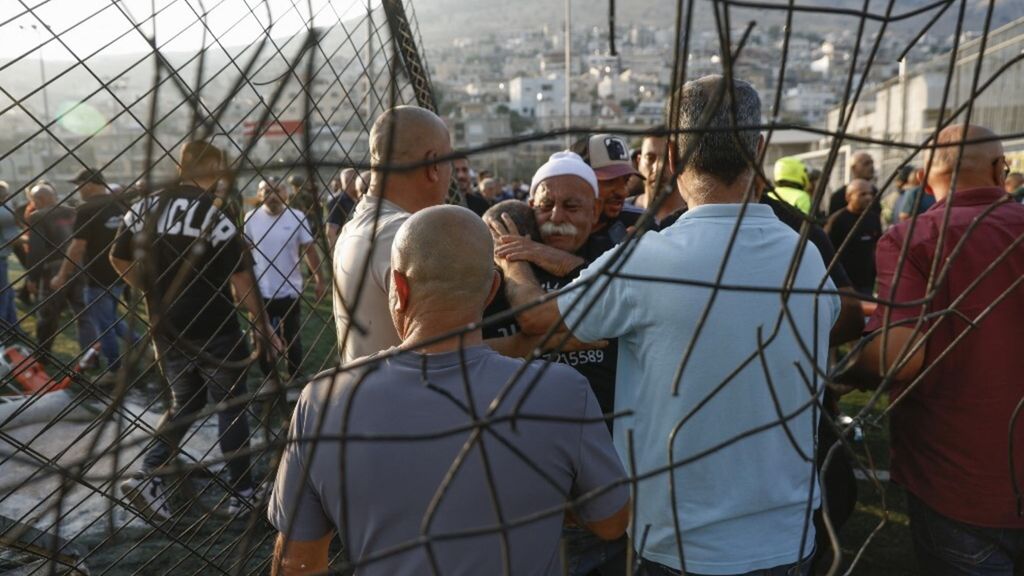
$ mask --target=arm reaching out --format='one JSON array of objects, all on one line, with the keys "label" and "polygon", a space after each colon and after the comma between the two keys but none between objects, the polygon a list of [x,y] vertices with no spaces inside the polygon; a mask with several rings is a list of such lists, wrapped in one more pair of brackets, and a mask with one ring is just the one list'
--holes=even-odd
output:
[{"label": "arm reaching out", "polygon": [[860,389],[876,389],[886,375],[892,372],[891,378],[897,382],[908,382],[913,380],[923,368],[925,357],[925,347],[920,342],[922,336],[911,327],[905,326],[898,326],[876,332],[866,337],[868,341],[860,352],[845,369],[841,370],[834,378],[838,384]]}]

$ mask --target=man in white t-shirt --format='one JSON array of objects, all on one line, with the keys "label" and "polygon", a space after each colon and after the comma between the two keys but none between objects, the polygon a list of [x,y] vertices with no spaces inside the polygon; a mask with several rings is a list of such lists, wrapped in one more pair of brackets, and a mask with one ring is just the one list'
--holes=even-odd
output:
[{"label": "man in white t-shirt", "polygon": [[[252,248],[254,266],[259,288],[270,321],[287,345],[287,370],[289,377],[294,378],[298,375],[303,356],[300,335],[300,296],[304,290],[300,259],[304,256],[315,282],[317,302],[326,293],[326,284],[320,268],[320,260],[308,222],[302,212],[287,207],[288,189],[272,179],[259,184],[258,198],[263,205],[245,214],[245,235]],[[277,371],[266,359],[260,358],[261,368],[268,377]]]},{"label": "man in white t-shirt", "polygon": [[[401,341],[392,322],[388,298],[391,246],[398,229],[410,215],[422,209],[443,203],[451,180],[452,161],[443,159],[452,153],[449,133],[445,124],[435,113],[413,106],[398,106],[382,113],[372,126],[369,139],[372,173],[368,191],[363,195],[342,231],[333,251],[334,291],[334,313],[342,362],[347,364],[358,358],[398,345]],[[413,169],[387,170],[386,166],[417,165]]]}]

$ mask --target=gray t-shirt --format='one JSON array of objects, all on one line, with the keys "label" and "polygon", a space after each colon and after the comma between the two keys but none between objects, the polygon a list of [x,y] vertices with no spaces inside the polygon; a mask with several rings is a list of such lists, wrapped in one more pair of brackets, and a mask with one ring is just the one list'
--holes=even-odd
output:
[{"label": "gray t-shirt", "polygon": [[[586,523],[609,518],[628,502],[628,486],[599,407],[585,379],[569,367],[538,362],[523,367],[523,361],[504,357],[484,345],[438,354],[403,353],[365,368],[321,377],[306,386],[293,414],[288,440],[267,512],[271,523],[293,541],[317,540],[336,528],[362,574],[420,574],[430,570],[427,546],[417,539],[425,536],[442,574],[503,574],[501,526],[507,526],[509,556],[513,574],[559,574],[559,541],[565,501],[576,499],[575,514]],[[486,417],[490,405],[522,368],[523,372],[497,403],[481,436],[495,491],[491,492],[482,452],[467,407],[474,405],[478,421]],[[528,394],[513,428],[507,417],[523,394]],[[437,510],[425,531],[420,529],[435,497]],[[491,527],[492,533],[457,536]]]}]

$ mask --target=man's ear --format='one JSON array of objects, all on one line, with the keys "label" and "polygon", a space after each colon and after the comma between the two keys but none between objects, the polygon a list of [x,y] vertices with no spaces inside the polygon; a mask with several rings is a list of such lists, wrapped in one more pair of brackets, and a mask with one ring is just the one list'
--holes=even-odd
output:
[{"label": "man's ear", "polygon": [[398,301],[395,309],[401,311],[407,311],[409,305],[410,289],[408,278],[401,272],[397,270],[392,270],[392,280]]},{"label": "man's ear", "polygon": [[765,145],[765,138],[763,132],[759,137],[756,149],[755,159],[760,157],[764,151]]},{"label": "man's ear", "polygon": [[668,173],[665,178],[668,180],[674,180],[680,160],[678,156],[679,151],[678,150],[676,140],[674,137],[669,137],[666,144],[667,150],[667,167]]},{"label": "man's ear", "polygon": [[424,167],[428,181],[433,182],[438,182],[440,179],[440,173],[439,164],[435,161],[438,156],[434,151],[429,151],[425,157],[426,164]]},{"label": "man's ear", "polygon": [[996,161],[992,166],[992,175],[995,182],[997,186],[1001,188],[1005,188],[1007,174],[1003,167],[1005,162],[1000,162]]},{"label": "man's ear", "polygon": [[484,305],[485,308],[491,304],[502,284],[502,276],[499,269],[494,269],[493,274],[492,285],[489,293]]}]

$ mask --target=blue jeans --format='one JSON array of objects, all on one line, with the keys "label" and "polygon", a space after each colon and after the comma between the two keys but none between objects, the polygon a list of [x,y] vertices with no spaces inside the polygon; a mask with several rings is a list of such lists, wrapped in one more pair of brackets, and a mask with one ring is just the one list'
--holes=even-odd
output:
[{"label": "blue jeans", "polygon": [[119,366],[121,357],[118,340],[127,340],[133,343],[138,342],[138,336],[130,332],[126,322],[118,314],[118,307],[124,288],[120,283],[107,288],[90,285],[85,287],[85,300],[95,329],[99,336],[102,353],[110,370],[116,370]]},{"label": "blue jeans", "polygon": [[[811,575],[813,552],[800,562],[782,565],[767,569],[756,570],[734,576],[807,576]],[[680,576],[681,571],[641,558],[637,576]],[[699,576],[701,575],[691,572],[686,572],[687,576]]]},{"label": "blue jeans", "polygon": [[1024,557],[1024,529],[1007,529],[978,527],[945,517],[908,492],[907,497],[911,532],[920,572],[932,576],[993,576],[998,575],[1013,576],[1016,565],[1022,568]]},{"label": "blue jeans", "polygon": [[18,323],[17,315],[15,307],[15,296],[14,289],[9,285],[8,260],[5,256],[0,258],[0,328],[5,329],[9,327],[16,327]]}]

